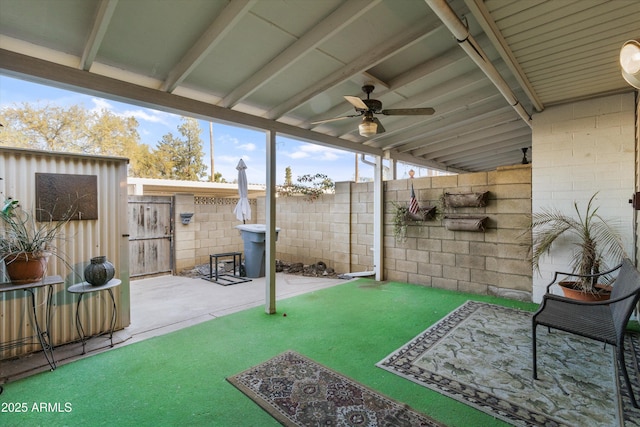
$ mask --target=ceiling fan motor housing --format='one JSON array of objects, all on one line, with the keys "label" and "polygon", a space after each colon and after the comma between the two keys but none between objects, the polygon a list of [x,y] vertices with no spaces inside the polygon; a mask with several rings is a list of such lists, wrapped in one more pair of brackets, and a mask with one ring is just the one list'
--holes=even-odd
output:
[{"label": "ceiling fan motor housing", "polygon": [[382,107],[382,102],[378,100],[374,99],[364,99],[363,101],[367,106],[369,110],[377,113],[377,112],[381,111]]}]

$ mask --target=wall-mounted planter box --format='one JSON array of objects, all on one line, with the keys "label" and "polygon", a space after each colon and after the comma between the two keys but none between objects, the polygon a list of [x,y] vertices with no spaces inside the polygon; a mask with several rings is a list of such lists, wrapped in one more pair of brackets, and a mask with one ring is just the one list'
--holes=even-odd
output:
[{"label": "wall-mounted planter box", "polygon": [[444,225],[447,230],[456,231],[463,231],[484,232],[485,230],[488,217],[484,216],[472,216],[452,215],[448,215],[444,217]]},{"label": "wall-mounted planter box", "polygon": [[407,212],[406,218],[410,220],[419,221],[431,220],[435,218],[436,210],[436,206],[425,207],[419,208],[419,211],[415,214]]},{"label": "wall-mounted planter box", "polygon": [[444,205],[446,208],[469,207],[482,207],[486,206],[489,192],[485,190],[485,192],[454,193],[444,193]]}]

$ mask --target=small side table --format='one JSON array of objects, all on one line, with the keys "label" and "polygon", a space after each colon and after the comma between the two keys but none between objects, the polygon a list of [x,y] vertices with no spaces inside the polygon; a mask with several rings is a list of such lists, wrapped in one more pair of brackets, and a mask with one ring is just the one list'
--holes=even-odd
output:
[{"label": "small side table", "polygon": [[121,279],[112,279],[104,285],[98,286],[94,286],[87,282],[78,283],[71,286],[66,290],[71,293],[79,294],[76,309],[76,327],[82,341],[83,349],[82,354],[85,354],[86,341],[92,337],[86,337],[81,321],[79,308],[84,295],[89,293],[102,291],[106,290],[110,296],[113,308],[111,320],[110,336],[111,346],[113,348],[113,334],[116,322],[117,312],[117,307],[113,293],[113,289],[121,284]]},{"label": "small side table", "polygon": [[[240,252],[229,252],[227,253],[210,254],[209,267],[209,277],[204,279],[224,286],[240,283],[244,283],[252,280],[236,274],[236,267],[240,268],[242,253]],[[226,258],[231,256],[233,264],[233,274],[219,274],[217,266],[220,258]]]},{"label": "small side table", "polygon": [[[56,369],[57,363],[54,356],[54,347],[51,339],[50,330],[53,286],[64,282],[61,276],[47,276],[40,281],[26,284],[15,284],[11,282],[6,282],[0,283],[0,292],[5,292],[21,290],[28,293],[30,296],[32,313],[34,321],[35,337],[37,337],[43,351],[45,357],[52,370]],[[43,326],[37,315],[36,289],[46,287],[46,294],[44,303],[45,307],[45,320]],[[25,339],[21,339],[7,343],[0,342],[0,349],[11,348],[31,343],[32,337],[26,337]]]}]

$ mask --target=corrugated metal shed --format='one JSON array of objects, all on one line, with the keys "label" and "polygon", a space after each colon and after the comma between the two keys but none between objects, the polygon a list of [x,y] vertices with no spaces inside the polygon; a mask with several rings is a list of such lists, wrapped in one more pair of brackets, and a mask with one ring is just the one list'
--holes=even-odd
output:
[{"label": "corrugated metal shed", "polygon": [[[55,345],[79,340],[75,322],[76,296],[65,291],[69,286],[84,281],[84,268],[93,256],[104,255],[115,265],[116,276],[122,280],[122,285],[116,289],[115,296],[118,308],[117,329],[128,326],[130,322],[129,277],[129,249],[127,219],[126,159],[0,148],[0,196],[4,200],[9,197],[19,201],[23,209],[33,212],[37,203],[35,196],[35,173],[90,175],[97,177],[98,220],[73,220],[66,225],[62,237],[56,244],[64,257],[64,261],[52,257],[49,261],[47,275],[61,275],[65,283],[55,287],[50,334]],[[26,293],[22,291],[0,292],[0,323],[1,343],[33,335],[33,321]],[[107,330],[110,308],[107,294],[91,293],[83,300],[81,308],[85,330],[88,335]],[[1,359],[40,349],[39,343],[6,350],[0,353]],[[41,323],[44,319],[43,289],[37,292],[39,316]]]}]

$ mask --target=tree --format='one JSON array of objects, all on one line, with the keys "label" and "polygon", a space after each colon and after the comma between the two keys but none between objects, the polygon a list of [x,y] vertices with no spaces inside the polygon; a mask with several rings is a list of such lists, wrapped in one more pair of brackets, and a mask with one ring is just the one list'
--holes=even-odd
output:
[{"label": "tree", "polygon": [[213,181],[216,182],[221,183],[225,183],[227,182],[226,179],[223,178],[222,173],[218,172],[215,172]]},{"label": "tree", "polygon": [[139,144],[129,154],[131,161],[128,170],[128,176],[136,177],[155,178],[161,178],[158,166],[157,156],[147,144]]},{"label": "tree", "polygon": [[0,145],[23,147],[45,150],[120,156],[127,155],[139,142],[139,136],[137,131],[138,123],[133,117],[120,117],[105,109],[98,112],[90,111],[79,105],[74,105],[67,108],[48,104],[42,105],[22,104],[4,108],[0,111],[0,116],[4,129],[0,136]]},{"label": "tree", "polygon": [[280,196],[287,196],[302,195],[306,196],[307,200],[312,202],[318,198],[323,194],[330,193],[334,193],[335,185],[334,183],[327,175],[318,173],[314,175],[310,174],[304,175],[297,178],[297,184],[292,184],[280,186],[277,187],[277,191]]},{"label": "tree", "polygon": [[181,125],[177,127],[182,138],[176,137],[171,133],[164,135],[156,150],[140,142],[137,120],[133,117],[122,117],[106,109],[91,111],[80,105],[65,107],[48,104],[43,105],[24,103],[0,109],[0,122],[3,126],[0,136],[0,146],[10,146],[55,151],[124,157],[129,158],[128,176],[196,180],[206,176],[206,167],[203,162],[203,148],[200,136],[201,129],[196,119],[183,117]]},{"label": "tree", "polygon": [[201,130],[197,120],[192,118],[182,117],[182,124],[177,128],[184,139],[174,136],[171,132],[162,136],[162,140],[158,144],[155,152],[159,173],[161,177],[165,178],[187,180],[198,180],[206,176],[206,167],[203,161],[203,146],[200,137]]},{"label": "tree", "polygon": [[284,186],[288,187],[292,186],[292,173],[291,168],[289,165],[285,170],[285,177]]},{"label": "tree", "polygon": [[117,156],[124,157],[131,157],[132,162],[136,162],[135,156],[132,156],[140,144],[140,138],[137,130],[138,126],[137,120],[132,117],[124,117],[118,116],[108,110],[104,109],[97,113],[93,113],[89,118],[86,124],[86,143],[83,152],[91,154],[96,154]]},{"label": "tree", "polygon": [[55,151],[126,157],[130,159],[129,166],[129,176],[143,176],[144,170],[154,165],[149,147],[140,143],[137,120],[132,117],[121,117],[106,109],[98,111],[90,111],[79,105],[74,105],[67,108],[49,104],[41,105],[25,103],[0,109],[0,121],[4,127],[0,135],[0,145]]},{"label": "tree", "polygon": [[33,106],[27,103],[5,108],[0,113],[2,122],[5,128],[1,135],[0,144],[11,146],[25,147],[44,150],[80,152],[86,143],[85,123],[89,120],[89,113],[80,106],[72,106],[67,109],[56,105]]}]

